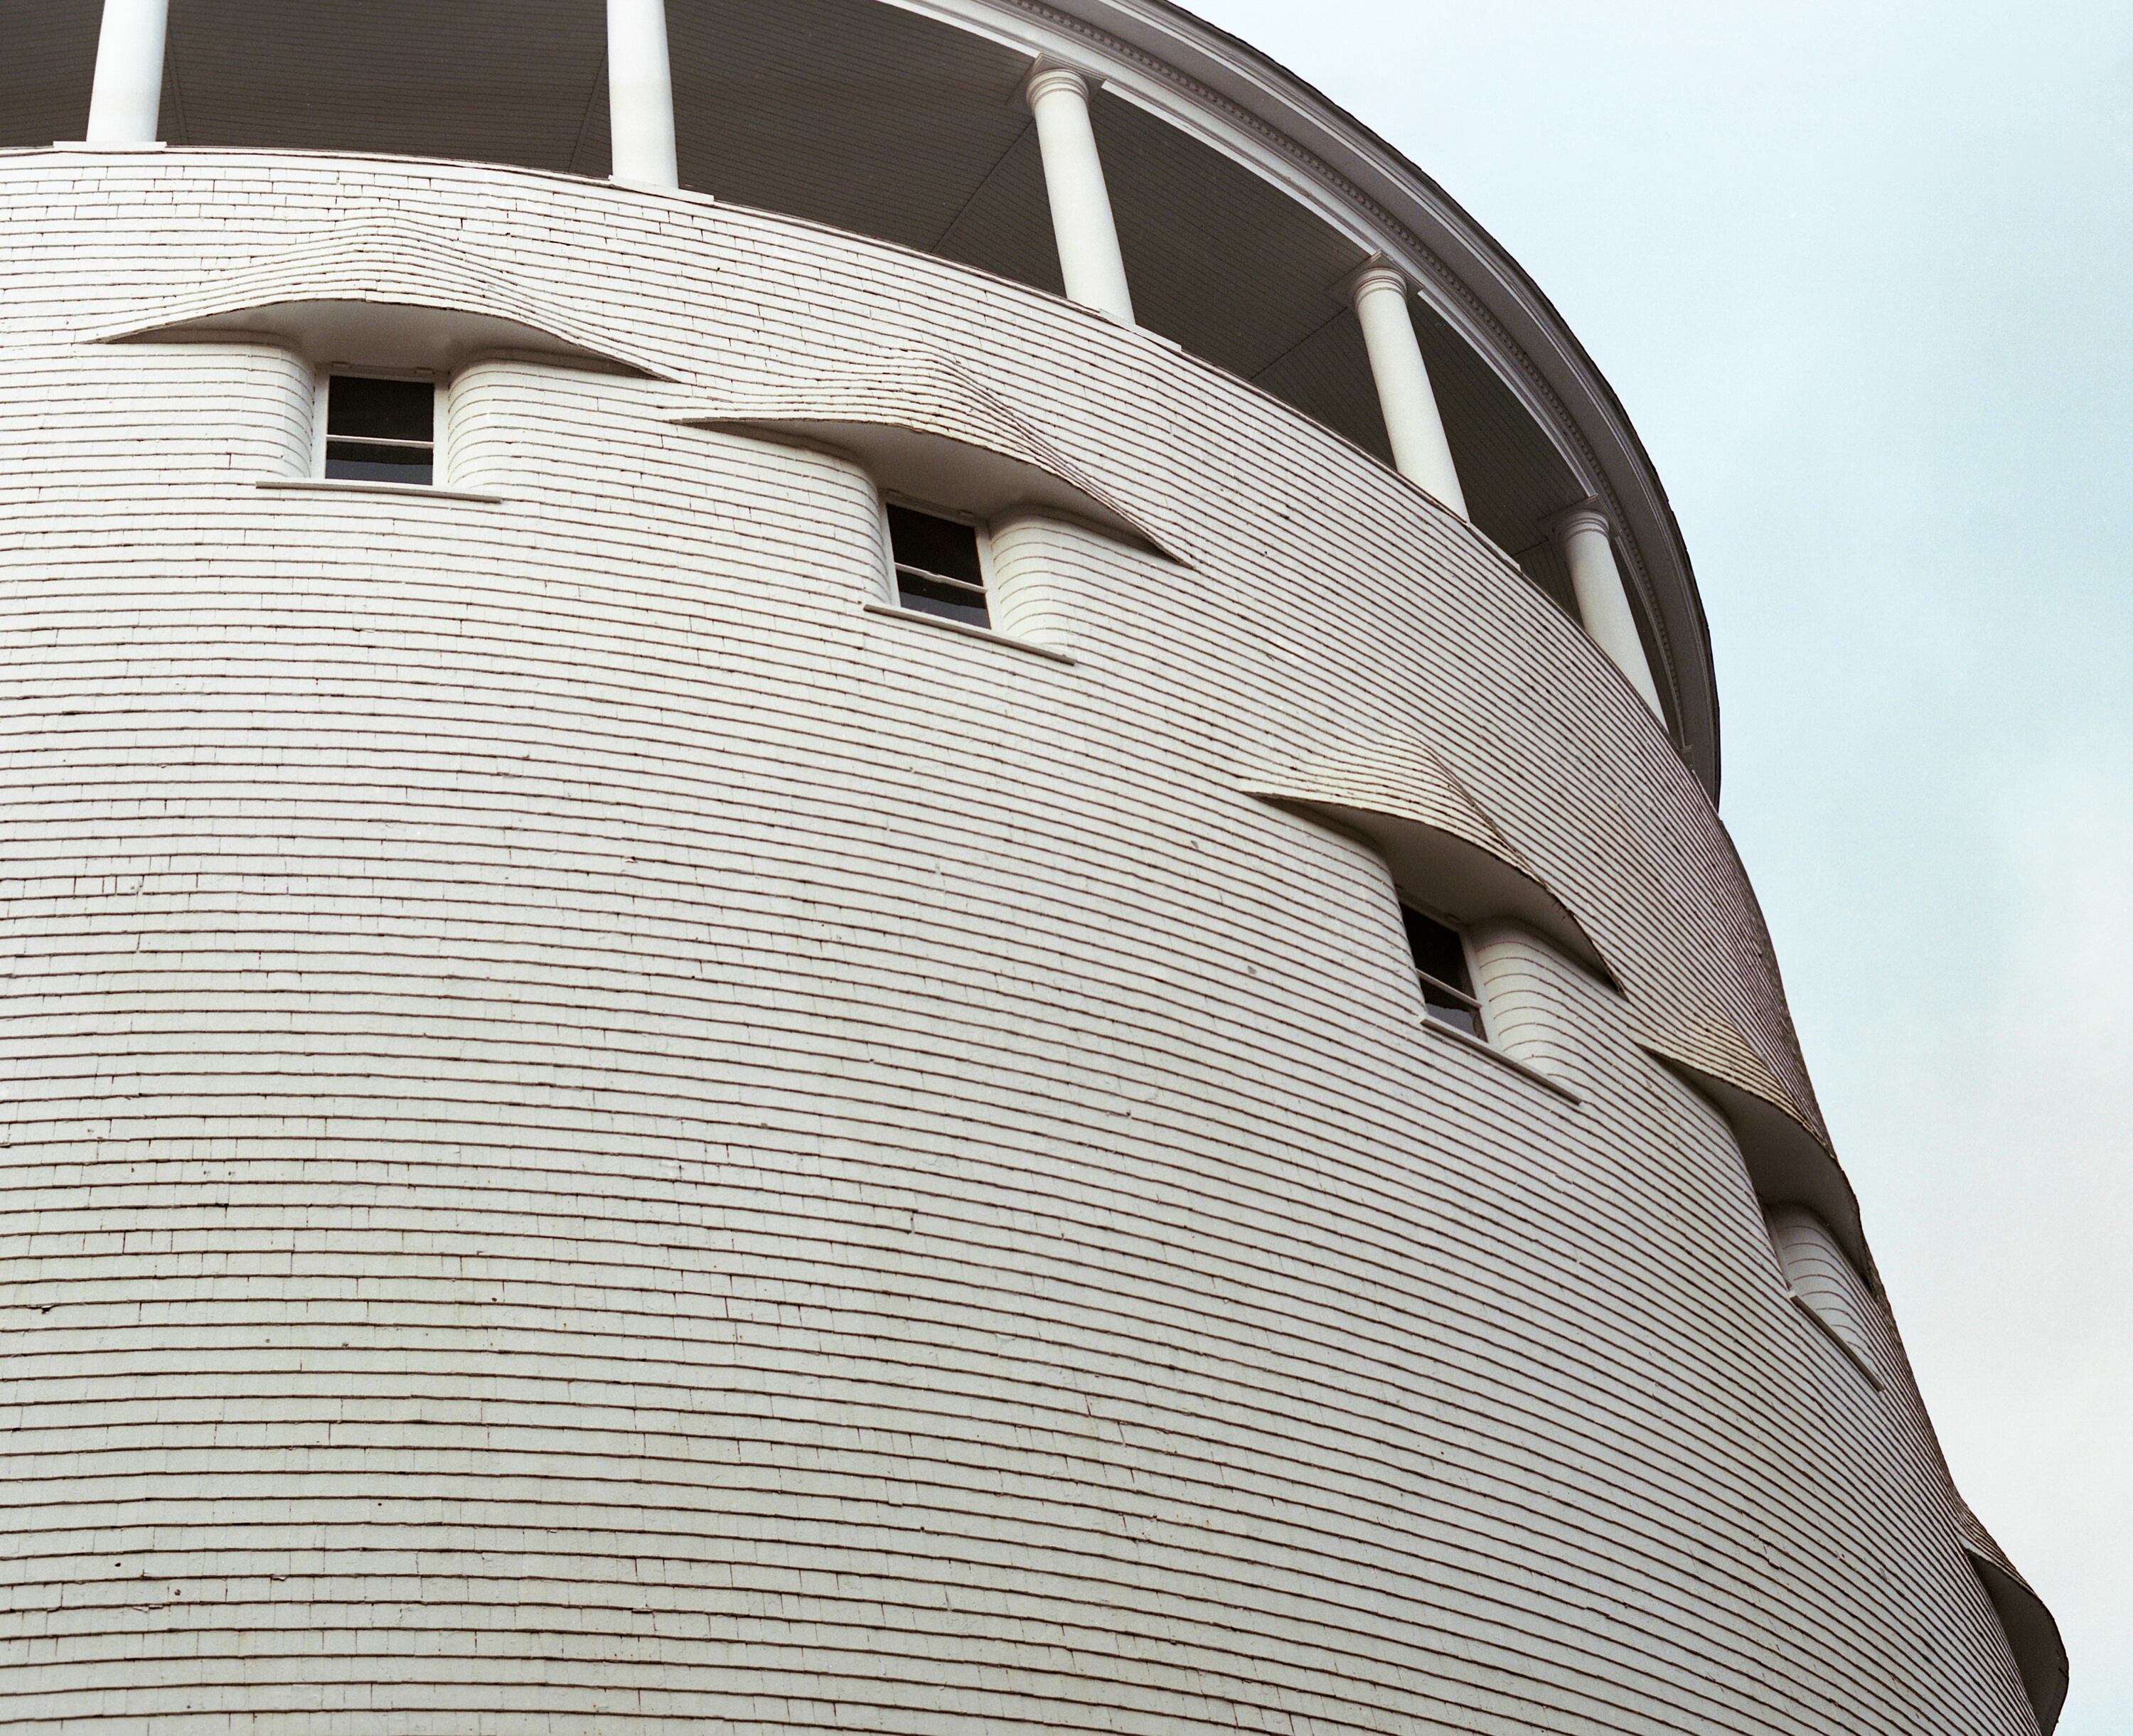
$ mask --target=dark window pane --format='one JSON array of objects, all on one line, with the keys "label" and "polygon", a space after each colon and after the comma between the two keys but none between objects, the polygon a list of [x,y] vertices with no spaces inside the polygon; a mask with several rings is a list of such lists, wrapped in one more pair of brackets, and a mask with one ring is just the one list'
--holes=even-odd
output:
[{"label": "dark window pane", "polygon": [[898,602],[906,608],[980,628],[989,628],[989,613],[982,593],[966,586],[936,580],[922,575],[898,571]]},{"label": "dark window pane", "polygon": [[328,388],[327,430],[329,435],[375,440],[432,440],[436,389],[427,382],[379,379],[337,374],[330,378]]},{"label": "dark window pane", "polygon": [[1430,1017],[1476,1037],[1482,1036],[1479,1017],[1472,1007],[1447,995],[1426,983],[1423,987],[1427,1012]]},{"label": "dark window pane", "polygon": [[892,505],[888,509],[894,562],[980,586],[983,578],[975,527]]},{"label": "dark window pane", "polygon": [[328,444],[324,473],[326,478],[388,482],[416,484],[431,484],[433,481],[433,454],[429,449],[375,445],[335,440]]},{"label": "dark window pane", "polygon": [[1415,964],[1419,972],[1465,994],[1472,993],[1461,938],[1455,931],[1404,905],[1403,916]]}]

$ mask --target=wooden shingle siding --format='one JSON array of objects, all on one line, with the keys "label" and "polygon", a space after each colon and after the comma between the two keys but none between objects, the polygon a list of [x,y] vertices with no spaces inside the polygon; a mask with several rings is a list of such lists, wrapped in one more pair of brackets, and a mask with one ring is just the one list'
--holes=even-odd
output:
[{"label": "wooden shingle siding", "polygon": [[[28,152],[0,165],[0,565],[7,1098],[0,1135],[1,1494],[0,1729],[13,1736],[880,1733],[1738,1733],[1738,1736],[2027,1736],[2034,1724],[1892,1328],[1873,1313],[1878,1392],[1801,1329],[1726,1123],[1642,1046],[1654,1032],[1822,1132],[1759,912],[1712,804],[1644,706],[1583,634],[1471,531],[1365,455],[1232,377],[1041,293],[796,220],[527,172],[430,162],[177,151],[127,156]],[[882,580],[872,485],[835,454],[672,423],[676,384],[515,356],[484,363],[452,397],[452,483],[500,501],[261,491],[301,450],[305,371],[273,344],[89,341],[307,238],[406,218],[446,227],[491,284],[706,392],[922,349],[964,366],[1190,565],[1057,521],[1002,528],[1003,627],[1071,642],[1071,666],[868,615]],[[1246,796],[1256,770],[1355,739],[1427,742],[1617,971],[1619,993],[1528,936],[1478,947],[1506,1051],[1575,1085],[1577,1104],[1425,1031],[1384,865],[1365,844]]]}]

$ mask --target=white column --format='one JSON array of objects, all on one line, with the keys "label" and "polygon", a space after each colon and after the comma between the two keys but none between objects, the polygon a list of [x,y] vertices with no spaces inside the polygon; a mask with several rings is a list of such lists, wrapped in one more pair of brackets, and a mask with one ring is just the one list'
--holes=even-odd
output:
[{"label": "white column", "polygon": [[618,181],[657,189],[676,189],[678,176],[671,69],[664,0],[606,0],[612,179]]},{"label": "white column", "polygon": [[104,0],[85,138],[88,142],[106,144],[148,144],[158,141],[168,0]]},{"label": "white column", "polygon": [[1556,532],[1568,570],[1580,615],[1588,634],[1619,666],[1663,723],[1665,713],[1643,646],[1625,585],[1614,554],[1609,521],[1596,506],[1580,505],[1556,521]]},{"label": "white column", "polygon": [[1404,275],[1388,262],[1373,261],[1351,281],[1354,305],[1362,328],[1396,469],[1440,502],[1466,517],[1468,509],[1408,305],[1409,285]]},{"label": "white column", "polygon": [[1035,120],[1066,293],[1070,299],[1131,325],[1134,313],[1111,205],[1091,119],[1088,85],[1081,74],[1062,65],[1039,64],[1024,91]]}]

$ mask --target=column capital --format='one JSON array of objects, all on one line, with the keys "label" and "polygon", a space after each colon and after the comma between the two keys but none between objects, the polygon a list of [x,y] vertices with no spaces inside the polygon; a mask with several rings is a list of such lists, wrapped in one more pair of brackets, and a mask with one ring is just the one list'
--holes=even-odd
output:
[{"label": "column capital", "polygon": [[1595,531],[1611,537],[1614,529],[1613,522],[1597,497],[1589,497],[1555,514],[1545,526],[1560,543],[1581,532]]},{"label": "column capital", "polygon": [[1412,294],[1416,286],[1411,276],[1382,252],[1375,253],[1336,286],[1341,300],[1351,304],[1373,291],[1392,288],[1404,297]]},{"label": "column capital", "polygon": [[1033,108],[1043,97],[1060,90],[1070,90],[1079,95],[1086,103],[1092,89],[1089,75],[1071,64],[1047,57],[1039,58],[1021,89],[1023,103]]}]

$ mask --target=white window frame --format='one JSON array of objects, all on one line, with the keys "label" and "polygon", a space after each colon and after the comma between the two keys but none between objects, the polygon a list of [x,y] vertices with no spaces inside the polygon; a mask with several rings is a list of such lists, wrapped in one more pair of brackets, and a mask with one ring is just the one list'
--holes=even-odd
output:
[{"label": "white window frame", "polygon": [[[1401,941],[1408,951],[1412,975],[1417,979],[1417,992],[1423,998],[1424,1018],[1457,1036],[1493,1048],[1494,1045],[1485,1000],[1480,993],[1471,940],[1466,925],[1451,919],[1429,906],[1403,894],[1394,887],[1395,903],[1404,910],[1411,910],[1452,934],[1458,941],[1470,985],[1476,985],[1463,990],[1425,971],[1413,955],[1403,916],[1400,926]],[[1478,1029],[1476,1033],[1466,1033],[1437,1017],[1422,989],[1424,983],[1471,1008]]]},{"label": "white window frame", "polygon": [[337,375],[352,375],[359,377],[431,383],[434,388],[432,456],[432,476],[430,484],[399,485],[445,488],[450,482],[449,407],[450,383],[449,375],[440,371],[373,367],[359,363],[338,360],[317,368],[313,380],[311,478],[325,480],[328,407],[331,378]]},{"label": "white window frame", "polygon": [[[973,631],[999,633],[994,618],[998,592],[988,521],[974,514],[944,507],[914,496],[876,488],[877,528],[881,560],[879,570],[885,578],[878,594],[886,605],[899,612]],[[903,604],[888,508],[892,505],[947,522],[967,526],[974,531],[987,616],[987,625],[980,629],[968,623],[956,623]]]}]

